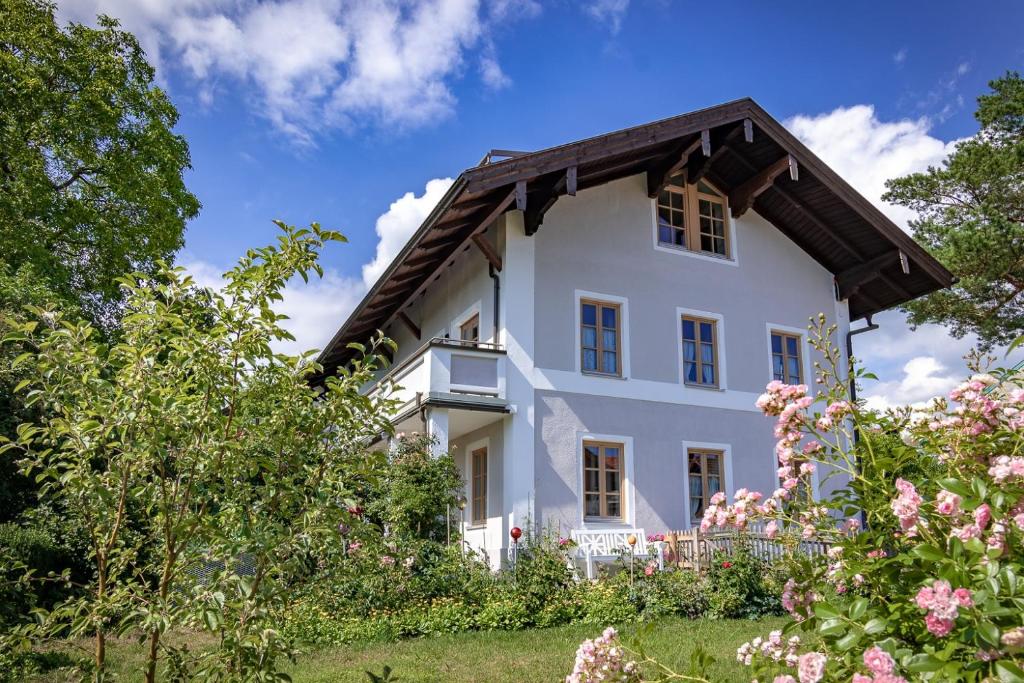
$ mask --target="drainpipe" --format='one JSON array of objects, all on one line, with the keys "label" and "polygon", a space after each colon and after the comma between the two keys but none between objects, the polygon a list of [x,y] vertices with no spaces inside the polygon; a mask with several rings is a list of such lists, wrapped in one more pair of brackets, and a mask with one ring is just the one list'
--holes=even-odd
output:
[{"label": "drainpipe", "polygon": [[489,277],[494,281],[493,294],[493,329],[492,338],[495,344],[498,344],[499,318],[500,306],[500,279],[493,265],[489,265]]},{"label": "drainpipe", "polygon": [[[853,336],[879,329],[879,325],[872,323],[871,316],[866,316],[867,325],[861,328],[849,330],[846,334],[846,341],[847,363],[853,356]],[[849,391],[851,402],[856,402],[857,398],[856,387],[856,380],[850,366]],[[861,509],[860,514],[861,527],[866,530],[867,528],[867,519],[865,510]],[[860,440],[860,435],[859,430],[854,426],[854,440],[855,446]],[[861,472],[861,459],[859,453],[856,462],[857,471]]]}]

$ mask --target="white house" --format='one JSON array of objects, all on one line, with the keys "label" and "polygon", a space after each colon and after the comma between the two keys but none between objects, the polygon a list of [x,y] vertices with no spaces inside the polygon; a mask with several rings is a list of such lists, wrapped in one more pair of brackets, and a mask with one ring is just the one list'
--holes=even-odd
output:
[{"label": "white house", "polygon": [[652,533],[695,525],[710,494],[744,486],[768,491],[776,487],[772,423],[755,409],[754,402],[768,380],[812,381],[812,353],[805,338],[808,318],[822,312],[846,335],[855,321],[951,284],[951,274],[751,100],[746,99],[533,153],[493,152],[463,173],[320,355],[328,370],[344,364],[352,353],[346,346],[381,330],[399,345],[387,377],[402,387],[394,422],[398,431],[426,431],[437,438],[437,449],[453,452],[466,480],[465,537],[493,559],[503,557],[513,526],[558,525],[562,530],[641,527]]}]

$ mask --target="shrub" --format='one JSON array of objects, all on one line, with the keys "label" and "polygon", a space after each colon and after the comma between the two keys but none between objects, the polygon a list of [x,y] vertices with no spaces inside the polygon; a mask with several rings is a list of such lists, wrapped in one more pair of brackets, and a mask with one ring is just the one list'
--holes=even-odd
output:
[{"label": "shrub", "polygon": [[692,618],[702,617],[708,609],[707,582],[695,572],[688,570],[669,569],[640,577],[635,584],[635,593],[641,615],[645,621],[663,617],[677,615]]},{"label": "shrub", "polygon": [[511,583],[505,583],[497,586],[487,595],[481,608],[475,617],[480,630],[520,630],[532,624],[531,614],[524,601]]},{"label": "shrub", "polygon": [[[0,622],[13,622],[24,616],[35,606],[48,608],[67,594],[66,583],[61,577],[64,569],[72,563],[64,549],[58,546],[52,537],[41,529],[21,526],[13,523],[0,524],[0,565],[5,576],[0,578]],[[20,581],[25,570],[31,572],[32,581]]]},{"label": "shrub", "polygon": [[770,582],[773,573],[768,565],[752,553],[748,541],[738,534],[733,541],[733,549],[731,553],[716,552],[707,573],[708,616],[715,618],[753,618],[781,612],[780,591]]},{"label": "shrub", "polygon": [[600,625],[628,623],[637,620],[638,614],[635,602],[631,598],[627,575],[621,572],[610,578],[592,583],[585,582],[578,585],[577,594],[583,614],[580,620],[582,623]]}]

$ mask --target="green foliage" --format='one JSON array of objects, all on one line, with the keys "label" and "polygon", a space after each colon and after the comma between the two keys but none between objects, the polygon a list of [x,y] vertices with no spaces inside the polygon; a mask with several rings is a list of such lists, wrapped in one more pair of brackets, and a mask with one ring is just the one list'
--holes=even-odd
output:
[{"label": "green foliage", "polygon": [[974,332],[986,345],[1010,343],[1024,328],[1024,152],[1024,83],[1018,73],[1010,72],[990,83],[991,92],[979,97],[976,115],[981,130],[973,137],[960,142],[941,167],[889,181],[885,200],[914,209],[919,217],[911,223],[915,237],[959,279],[954,286],[905,304],[911,324],[940,323],[949,326],[955,337]]},{"label": "green foliage", "polygon": [[438,457],[431,453],[429,436],[411,435],[396,439],[382,472],[368,482],[369,490],[366,497],[366,510],[370,519],[376,522],[398,541],[415,539],[442,542],[447,540],[449,518],[457,513],[457,501],[463,486],[461,476],[453,458],[446,453]]},{"label": "green foliage", "polygon": [[731,553],[716,552],[706,576],[707,584],[708,616],[715,618],[754,618],[782,613],[779,595],[782,587],[774,579],[774,573],[768,565],[752,553],[749,543],[742,535],[738,535],[733,542],[734,547]]},{"label": "green foliage", "polygon": [[[224,292],[199,291],[182,271],[162,264],[155,278],[139,272],[123,279],[125,310],[118,342],[108,345],[93,325],[42,309],[5,341],[37,349],[15,362],[28,366],[27,404],[41,409],[38,423],[22,425],[6,453],[19,452],[24,472],[43,481],[41,495],[58,509],[79,510],[87,533],[92,572],[82,592],[44,615],[37,635],[93,636],[97,675],[103,676],[108,633],[143,633],[150,649],[142,675],[152,682],[161,662],[172,678],[214,677],[264,678],[274,674],[293,651],[292,644],[276,627],[292,593],[310,579],[309,559],[341,553],[341,526],[351,520],[349,478],[360,480],[364,444],[387,429],[388,397],[368,398],[359,391],[380,366],[373,350],[327,381],[321,394],[308,384],[320,370],[309,353],[297,357],[275,354],[270,344],[289,337],[272,308],[289,278],[321,272],[316,260],[325,243],[343,238],[316,225],[301,230],[282,224],[278,245],[249,251],[228,274]],[[178,628],[205,631],[217,635],[216,649],[194,651],[175,648],[162,636]],[[234,571],[243,556],[252,571]]]},{"label": "green foliage", "polygon": [[709,588],[705,579],[693,571],[687,570],[668,569],[636,580],[634,594],[645,620],[650,620],[675,615],[696,618],[709,614]]},{"label": "green foliage", "polygon": [[196,215],[200,204],[184,186],[181,173],[190,166],[186,141],[172,132],[179,115],[162,90],[153,85],[154,73],[136,39],[107,17],[100,17],[98,29],[74,23],[63,29],[56,23],[53,5],[42,0],[4,0],[0,28],[0,142],[0,243],[4,244],[3,260],[16,269],[28,263],[64,297],[80,301],[94,320],[109,322],[122,296],[117,279],[134,270],[155,274],[160,259],[169,259],[182,244],[185,222]]}]

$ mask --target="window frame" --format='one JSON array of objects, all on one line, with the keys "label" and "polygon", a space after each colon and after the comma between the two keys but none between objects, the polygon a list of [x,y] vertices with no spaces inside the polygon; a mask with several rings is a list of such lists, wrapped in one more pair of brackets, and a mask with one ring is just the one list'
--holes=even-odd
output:
[{"label": "window frame", "polygon": [[773,333],[778,333],[798,337],[798,348],[800,355],[800,367],[802,375],[802,383],[810,385],[809,379],[813,377],[810,359],[810,351],[807,333],[808,329],[768,322],[766,326],[766,335],[767,365],[768,369],[766,381],[774,381],[774,368],[771,341]]},{"label": "window frame", "polygon": [[[668,184],[662,189],[654,199],[655,205],[655,239],[657,244],[663,248],[684,251],[688,251],[692,243],[691,226],[692,222],[689,212],[690,199],[685,180],[683,186]],[[674,232],[681,231],[683,235],[685,244],[679,245],[674,242],[665,242],[660,239],[660,210],[663,206],[660,201],[662,192],[681,195],[683,205],[681,211],[684,223],[682,228],[670,224],[669,228]],[[666,208],[671,212],[680,210],[673,208],[670,203]]]},{"label": "window frame", "polygon": [[[470,476],[469,505],[470,510],[469,521],[469,527],[476,528],[486,526],[488,515],[488,491],[489,465],[489,443],[485,441],[472,444],[467,450],[469,457],[469,472]],[[478,470],[477,454],[483,451],[483,470],[482,475]],[[482,501],[482,516],[477,516],[477,501]],[[482,483],[482,491],[476,488]]]},{"label": "window frame", "polygon": [[[463,322],[458,326],[459,332],[459,341],[467,341],[477,343],[481,342],[480,335],[480,317],[479,312],[474,312]],[[464,333],[467,327],[472,324],[475,324],[476,331],[476,335],[475,339],[469,339],[465,338]]]},{"label": "window frame", "polygon": [[[587,378],[595,378],[599,380],[627,380],[630,375],[630,343],[628,298],[609,294],[576,289],[574,293],[574,320],[575,324],[574,337],[575,346],[573,351],[575,359],[570,367],[574,367],[575,372]],[[618,373],[614,374],[583,369],[582,320],[582,305],[586,302],[611,305],[616,303],[619,307],[618,330],[617,343],[619,347],[618,358]]]},{"label": "window frame", "polygon": [[[690,447],[685,451],[686,463],[686,483],[688,495],[687,510],[692,517],[702,518],[711,496],[708,484],[710,476],[710,471],[707,465],[708,456],[715,456],[718,460],[719,491],[725,492],[725,456],[723,451],[716,449],[694,448]],[[690,470],[690,459],[697,455],[700,459],[701,489],[701,509],[693,513],[693,497],[690,487],[690,478],[692,474]]]},{"label": "window frame", "polygon": [[[679,319],[678,333],[680,340],[680,363],[683,383],[688,386],[701,388],[716,389],[721,388],[721,368],[719,346],[718,319],[690,314],[682,314]],[[693,381],[688,379],[686,369],[686,362],[684,353],[685,345],[688,340],[684,338],[682,329],[684,321],[690,321],[694,323],[695,337],[693,341],[697,346],[695,357],[698,378],[703,376],[702,370],[705,365],[700,347],[706,343],[701,334],[701,323],[710,323],[712,339],[711,343],[713,355],[712,366],[714,371],[715,383],[707,383],[699,380]]]},{"label": "window frame", "polygon": [[[632,436],[617,434],[604,434],[579,431],[576,435],[575,445],[576,449],[577,505],[577,524],[584,529],[616,529],[631,528],[635,522],[634,455],[634,440]],[[617,445],[622,448],[620,467],[620,500],[621,518],[593,518],[585,515],[584,442],[596,442]]]},{"label": "window frame", "polygon": [[[581,492],[583,502],[584,520],[589,522],[622,523],[625,519],[625,495],[624,491],[625,445],[620,442],[583,439],[581,451],[583,479],[583,488]],[[587,489],[587,471],[594,468],[586,468],[586,450],[590,446],[598,449],[598,489],[595,493]],[[605,450],[609,448],[618,449],[618,470],[606,470]],[[586,515],[586,499],[588,495],[598,495],[600,515]],[[618,471],[618,488],[617,493],[610,493],[607,489],[607,476],[608,471]],[[609,496],[618,496],[619,515],[611,515],[607,512]]]},{"label": "window frame", "polygon": [[[739,266],[735,235],[735,223],[730,211],[727,193],[723,192],[713,183],[704,178],[699,180],[717,192],[717,196],[698,191],[696,183],[691,184],[685,180],[685,168],[682,175],[683,186],[675,185],[665,186],[673,191],[684,195],[685,232],[687,247],[661,242],[659,238],[659,203],[660,195],[651,199],[652,230],[653,246],[657,250],[734,266]],[[727,253],[723,255],[700,249],[700,229],[699,200],[702,195],[708,198],[721,203],[723,207],[723,233]],[[696,250],[691,245],[697,245]]]},{"label": "window frame", "polygon": [[[722,486],[721,490],[730,501],[733,497],[734,491],[732,454],[732,445],[728,443],[704,442],[684,440],[682,445],[684,480],[683,485],[683,492],[684,518],[686,522],[686,528],[691,528],[700,522],[699,518],[694,518],[690,513],[691,505],[689,487],[689,454],[692,451],[721,453],[721,466]],[[766,462],[774,476],[773,459]]]},{"label": "window frame", "polygon": [[[781,330],[773,329],[769,333],[769,352],[772,363],[772,379],[781,381],[786,384],[796,384],[807,383],[803,367],[802,336]],[[790,358],[795,358],[799,375],[794,382],[790,374],[790,363],[788,362]],[[777,355],[781,356],[783,378],[776,377],[774,359]],[[780,337],[781,347],[781,354],[776,354],[773,347],[773,341],[776,336]],[[796,356],[789,355],[787,341],[791,339],[795,341]]]},{"label": "window frame", "polygon": [[[692,185],[695,206],[693,212],[696,219],[694,230],[699,245],[704,234],[699,220],[704,216],[700,213],[700,204],[701,200],[722,204],[722,229],[723,235],[719,237],[711,233],[712,244],[719,239],[723,240],[725,247],[725,254],[720,254],[715,251],[707,251],[701,247],[695,250],[710,256],[721,258],[730,258],[731,252],[731,246],[729,238],[729,215],[728,196],[718,191],[711,183],[703,179]],[[716,193],[707,193],[699,189],[700,182],[713,189]],[[716,220],[713,216],[706,216],[711,222]]]}]

